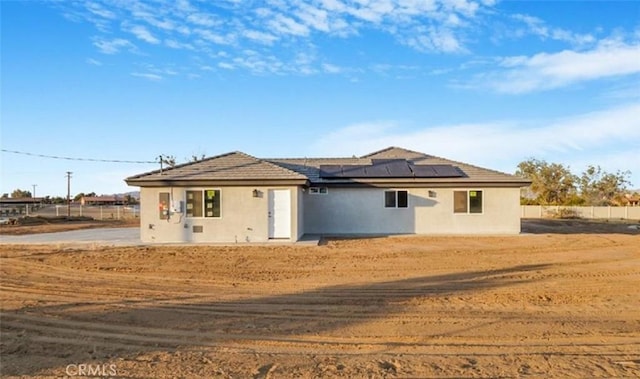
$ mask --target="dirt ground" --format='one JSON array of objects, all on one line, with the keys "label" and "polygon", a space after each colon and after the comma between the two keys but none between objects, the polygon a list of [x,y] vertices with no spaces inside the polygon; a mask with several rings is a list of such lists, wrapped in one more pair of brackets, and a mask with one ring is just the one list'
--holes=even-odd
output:
[{"label": "dirt ground", "polygon": [[604,233],[598,227],[573,233],[534,234],[506,237],[393,237],[326,241],[320,246],[171,246],[154,247],[0,246],[1,376],[57,377],[95,370],[91,376],[221,378],[543,377],[640,377],[640,234]]},{"label": "dirt ground", "polygon": [[62,220],[56,220],[57,218],[38,218],[32,218],[32,223],[25,225],[0,225],[0,235],[22,235],[42,233],[50,233],[84,229],[107,228],[139,227],[140,223],[139,219],[103,220],[75,220],[80,218],[75,218],[70,221]]}]

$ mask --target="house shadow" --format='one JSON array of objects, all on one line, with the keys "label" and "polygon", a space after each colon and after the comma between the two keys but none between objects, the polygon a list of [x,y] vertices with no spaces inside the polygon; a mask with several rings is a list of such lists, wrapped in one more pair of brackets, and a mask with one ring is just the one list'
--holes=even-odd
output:
[{"label": "house shadow", "polygon": [[[45,369],[52,369],[78,363],[78,356],[87,356],[86,361],[106,362],[110,359],[132,359],[144,352],[174,352],[184,350],[208,349],[243,343],[243,348],[251,352],[252,341],[306,343],[323,334],[322,341],[327,342],[326,333],[373,321],[406,311],[418,300],[432,298],[443,298],[532,282],[527,272],[545,270],[550,264],[514,266],[498,270],[463,272],[418,277],[368,284],[343,284],[268,296],[261,296],[230,300],[210,301],[216,294],[184,297],[160,296],[155,299],[79,303],[73,302],[54,305],[28,307],[2,313],[2,330],[5,335],[13,335],[10,342],[2,342],[3,375],[35,375]],[[394,343],[381,343],[381,349],[386,347]],[[349,344],[344,340],[338,340],[336,344]]]}]

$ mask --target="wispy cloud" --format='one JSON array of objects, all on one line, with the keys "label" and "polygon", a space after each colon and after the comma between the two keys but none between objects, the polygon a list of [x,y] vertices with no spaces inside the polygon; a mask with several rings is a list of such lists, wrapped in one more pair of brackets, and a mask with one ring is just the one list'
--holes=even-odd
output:
[{"label": "wispy cloud", "polygon": [[614,39],[607,39],[599,42],[593,49],[583,51],[567,50],[555,53],[541,53],[530,56],[517,56],[501,58],[497,62],[500,69],[486,72],[477,76],[471,87],[489,88],[498,92],[516,94],[551,89],[566,86],[579,82],[611,77],[640,73],[640,40],[629,43]]},{"label": "wispy cloud", "polygon": [[[389,34],[401,44],[423,52],[466,52],[465,36],[483,9],[493,6],[485,1],[469,0],[440,0],[420,1],[386,0],[363,1],[359,0],[320,0],[312,2],[300,2],[284,0],[263,2],[258,9],[254,4],[235,1],[206,3],[183,0],[172,2],[151,2],[144,0],[119,1],[118,0],[57,3],[71,19],[93,23],[102,34],[95,38],[94,43],[101,53],[114,54],[133,49],[133,45],[117,32],[132,33],[138,40],[175,49],[187,49],[196,53],[210,54],[216,51],[218,45],[233,46],[229,54],[241,61],[251,61],[246,64],[235,64],[255,72],[274,71],[274,65],[256,71],[255,56],[248,60],[244,50],[251,50],[263,56],[262,61],[274,61],[273,53],[266,49],[280,46],[295,47],[297,53],[309,53],[308,47],[317,37],[344,38],[371,29]],[[293,69],[294,60],[281,65],[289,72],[304,73],[335,72],[322,66],[324,59],[318,57],[314,62]],[[287,61],[280,56],[276,60]]]},{"label": "wispy cloud", "polygon": [[[174,1],[130,0],[90,0],[83,2],[55,2],[68,18],[93,24],[98,32],[93,42],[100,53],[144,52],[146,45],[135,46],[128,39],[132,34],[138,40],[154,45],[208,57],[210,66],[243,68],[255,74],[335,74],[336,70],[324,65],[330,58],[316,47],[318,40],[354,38],[371,31],[385,35],[399,46],[427,54],[473,54],[473,48],[488,32],[486,26],[498,20],[506,30],[514,30],[511,37],[536,36],[543,40],[559,41],[574,50],[566,50],[559,53],[545,53],[524,57],[506,57],[497,61],[502,69],[483,74],[474,84],[508,93],[519,93],[562,86],[587,78],[607,77],[608,72],[627,72],[620,68],[584,68],[594,64],[578,65],[577,74],[563,68],[578,61],[582,63],[600,59],[607,67],[611,61],[614,66],[627,59],[635,59],[636,55],[626,58],[629,49],[638,45],[607,45],[596,40],[597,33],[579,33],[550,25],[543,20],[526,14],[506,14],[495,9],[497,1],[491,0],[319,0],[304,2],[289,0],[273,0],[256,3],[231,0],[211,2],[182,0]],[[311,54],[314,60],[302,63],[294,58],[295,54]],[[396,62],[389,70],[378,71],[387,73],[403,64]],[[227,55],[223,57],[218,54],[223,46]]]},{"label": "wispy cloud", "polygon": [[134,44],[129,41],[125,39],[119,38],[108,40],[99,38],[94,40],[93,44],[97,47],[100,52],[106,54],[114,54],[118,53],[123,49],[132,51],[136,48]]},{"label": "wispy cloud", "polygon": [[323,65],[322,63],[322,68],[325,72],[333,74],[338,74],[342,72],[343,72],[344,69],[336,65],[328,63],[324,63]]},{"label": "wispy cloud", "polygon": [[307,36],[310,31],[308,26],[290,17],[286,16],[282,14],[277,14],[273,15],[270,13],[264,18],[268,17],[267,24],[269,28],[279,34],[284,35],[303,36]]},{"label": "wispy cloud", "polygon": [[101,5],[97,3],[93,2],[87,2],[86,5],[86,9],[90,12],[97,16],[108,19],[115,19],[116,17],[115,13],[107,9],[106,9]]},{"label": "wispy cloud", "polygon": [[438,28],[432,26],[428,27],[420,27],[416,28],[417,32],[415,36],[410,36],[403,39],[403,42],[419,51],[438,51],[446,53],[462,53],[467,51],[463,46],[463,44],[451,29],[446,27]]},{"label": "wispy cloud", "polygon": [[192,13],[187,16],[186,21],[190,23],[198,26],[211,27],[222,24],[222,21],[218,20],[216,16],[206,13]]},{"label": "wispy cloud", "polygon": [[270,33],[253,30],[246,30],[243,32],[243,36],[251,40],[256,41],[262,43],[266,45],[272,45],[279,38]]},{"label": "wispy cloud", "polygon": [[330,133],[319,139],[311,148],[317,156],[343,156],[360,155],[392,145],[400,146],[436,155],[512,172],[518,162],[531,156],[578,166],[586,164],[612,164],[608,169],[638,171],[637,158],[640,154],[640,142],[631,138],[640,128],[640,103],[632,103],[589,113],[549,120],[513,120],[478,123],[429,126],[420,129],[408,131],[398,122],[388,121],[375,121],[348,126]]},{"label": "wispy cloud", "polygon": [[85,61],[86,63],[97,66],[102,66],[102,62],[99,61],[95,59],[91,58],[87,58]]},{"label": "wispy cloud", "polygon": [[550,27],[541,19],[529,15],[521,14],[514,14],[512,18],[525,24],[526,29],[517,31],[516,33],[526,33],[535,35],[544,39],[550,39],[568,42],[577,45],[581,45],[593,43],[597,40],[592,34],[582,34],[573,32],[562,28]]},{"label": "wispy cloud", "polygon": [[152,34],[146,27],[138,25],[137,25],[130,27],[129,31],[135,36],[139,39],[149,43],[152,44],[156,44],[160,43],[160,40],[154,36]]},{"label": "wispy cloud", "polygon": [[151,73],[146,73],[132,72],[131,75],[137,77],[143,78],[152,81],[159,81],[163,79],[164,78],[160,75]]}]

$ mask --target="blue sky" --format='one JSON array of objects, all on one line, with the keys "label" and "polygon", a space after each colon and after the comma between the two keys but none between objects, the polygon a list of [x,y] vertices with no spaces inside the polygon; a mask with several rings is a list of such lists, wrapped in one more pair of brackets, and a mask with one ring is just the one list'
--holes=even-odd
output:
[{"label": "blue sky", "polygon": [[[115,160],[154,161],[159,154],[174,155],[180,163],[195,155],[214,155],[237,150],[259,157],[351,156],[363,154],[394,145],[513,173],[518,163],[530,157],[566,164],[579,174],[588,164],[600,165],[608,171],[631,170],[633,187],[640,185],[640,1],[614,1],[372,0],[263,1],[135,0],[111,1],[1,1],[1,149],[57,156]],[[0,193],[36,187],[36,195],[66,195],[65,171],[73,171],[71,194],[93,191],[104,194],[136,190],[123,182],[124,177],[158,168],[156,164],[106,163],[49,159],[2,152]]]}]

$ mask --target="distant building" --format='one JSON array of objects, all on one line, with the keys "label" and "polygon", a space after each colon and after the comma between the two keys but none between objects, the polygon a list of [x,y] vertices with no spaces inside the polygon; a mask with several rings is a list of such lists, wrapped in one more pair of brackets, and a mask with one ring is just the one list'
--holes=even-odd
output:
[{"label": "distant building", "polygon": [[125,197],[113,196],[83,196],[80,200],[80,205],[93,206],[98,206],[119,205],[124,205],[127,203]]},{"label": "distant building", "polygon": [[624,201],[625,205],[630,206],[640,206],[640,195],[636,195],[626,194],[624,198]]},{"label": "distant building", "polygon": [[24,214],[28,214],[29,211],[38,209],[43,203],[43,198],[40,197],[36,198],[29,197],[31,198],[0,198],[0,214],[4,215],[8,215],[10,214],[15,215]]}]

